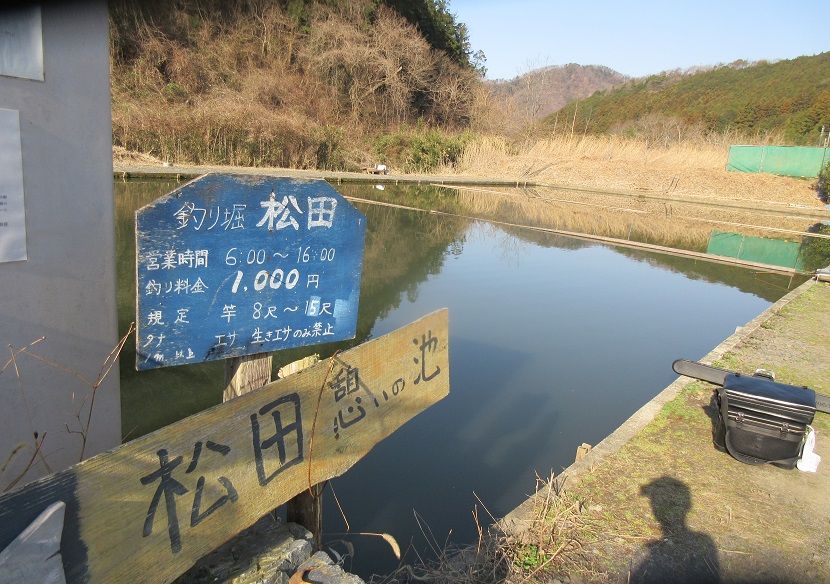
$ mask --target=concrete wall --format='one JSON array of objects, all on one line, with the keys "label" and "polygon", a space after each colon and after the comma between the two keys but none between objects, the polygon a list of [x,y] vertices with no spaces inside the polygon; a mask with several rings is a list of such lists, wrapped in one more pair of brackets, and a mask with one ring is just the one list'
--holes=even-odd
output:
[{"label": "concrete wall", "polygon": [[[94,379],[117,340],[110,109],[107,6],[104,0],[81,2],[43,2],[42,11],[44,81],[0,77],[0,108],[19,110],[20,114],[28,261],[0,263],[0,368],[9,359],[9,344],[19,348],[45,336],[31,351]],[[16,357],[17,370],[12,364],[0,374],[0,470],[15,447],[24,444],[0,475],[0,493],[23,470],[35,451],[33,432],[46,437],[41,448],[46,464],[40,456],[20,484],[49,472],[61,470],[79,460],[82,438],[77,432],[85,427],[92,389],[73,375],[22,353]],[[96,395],[85,457],[120,443],[120,400],[117,362]]]}]

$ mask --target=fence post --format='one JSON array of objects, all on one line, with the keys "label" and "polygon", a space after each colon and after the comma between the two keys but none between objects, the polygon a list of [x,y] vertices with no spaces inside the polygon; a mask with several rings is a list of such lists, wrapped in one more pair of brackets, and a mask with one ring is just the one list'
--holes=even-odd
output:
[{"label": "fence post", "polygon": [[268,355],[253,355],[255,356],[236,357],[225,360],[225,387],[223,393],[223,403],[249,392],[262,387],[271,381],[272,356]]},{"label": "fence post", "polygon": [[[286,503],[286,518],[288,522],[296,523],[303,526],[311,532],[316,546],[319,550],[322,544],[322,502],[323,484],[315,484],[300,493]],[[314,354],[310,356],[291,363],[281,368],[278,372],[278,377],[282,379],[313,365],[319,361],[319,355]]]}]

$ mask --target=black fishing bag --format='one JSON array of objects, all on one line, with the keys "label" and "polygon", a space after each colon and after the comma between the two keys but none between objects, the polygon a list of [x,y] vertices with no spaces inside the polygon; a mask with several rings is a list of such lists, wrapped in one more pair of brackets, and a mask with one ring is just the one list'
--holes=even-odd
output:
[{"label": "black fishing bag", "polygon": [[783,384],[761,377],[731,373],[726,376],[723,387],[718,388],[717,397],[719,408],[719,424],[715,436],[716,443],[736,459],[747,464],[771,464],[785,468],[793,468],[800,457],[806,433],[806,426],[812,423],[816,409],[816,393],[808,388]]}]

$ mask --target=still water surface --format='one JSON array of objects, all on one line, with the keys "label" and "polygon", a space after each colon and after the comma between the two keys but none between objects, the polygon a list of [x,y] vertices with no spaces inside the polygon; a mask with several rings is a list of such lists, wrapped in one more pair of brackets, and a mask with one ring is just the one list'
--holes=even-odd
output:
[{"label": "still water surface", "polygon": [[[674,379],[670,363],[678,357],[699,358],[800,281],[733,267],[603,245],[517,228],[502,228],[483,222],[361,203],[356,204],[368,219],[357,337],[355,341],[275,353],[275,368],[316,351],[322,356],[388,332],[440,307],[450,307],[451,395],[405,425],[333,484],[353,531],[390,533],[402,544],[424,549],[426,542],[413,513],[418,512],[442,546],[450,532],[453,543],[472,542],[477,535],[471,513],[479,498],[497,518],[511,510],[533,489],[535,473],[545,476],[570,464],[580,442],[595,444]],[[135,373],[133,348],[128,347],[121,358],[122,418],[125,437],[130,439],[222,401],[222,364],[186,366]],[[119,281],[119,324],[123,332],[134,318],[134,210],[176,187],[176,182],[115,182]],[[382,193],[366,186],[341,187],[343,194],[442,207],[471,215],[477,211],[466,202],[436,189],[396,187]],[[347,536],[356,545],[357,559],[351,568],[362,574],[391,569],[397,564],[387,546],[376,538]],[[328,490],[324,528],[330,533],[347,531]]]}]

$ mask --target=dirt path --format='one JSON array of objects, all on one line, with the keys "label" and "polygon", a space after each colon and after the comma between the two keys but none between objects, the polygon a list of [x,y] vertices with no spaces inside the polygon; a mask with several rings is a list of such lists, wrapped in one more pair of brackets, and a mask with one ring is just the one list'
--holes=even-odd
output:
[{"label": "dirt path", "polygon": [[[824,458],[817,474],[811,474],[765,466],[747,466],[716,450],[712,443],[712,386],[701,382],[690,382],[660,410],[656,417],[615,453],[603,458],[565,487],[570,495],[583,501],[580,526],[573,534],[583,546],[567,563],[570,582],[829,582],[830,576],[830,415],[817,413],[814,425],[818,438],[817,452]],[[715,364],[747,373],[761,366],[775,371],[779,381],[811,387],[825,394],[830,392],[830,285],[815,283],[771,317]],[[561,570],[542,578],[565,577]]]}]

